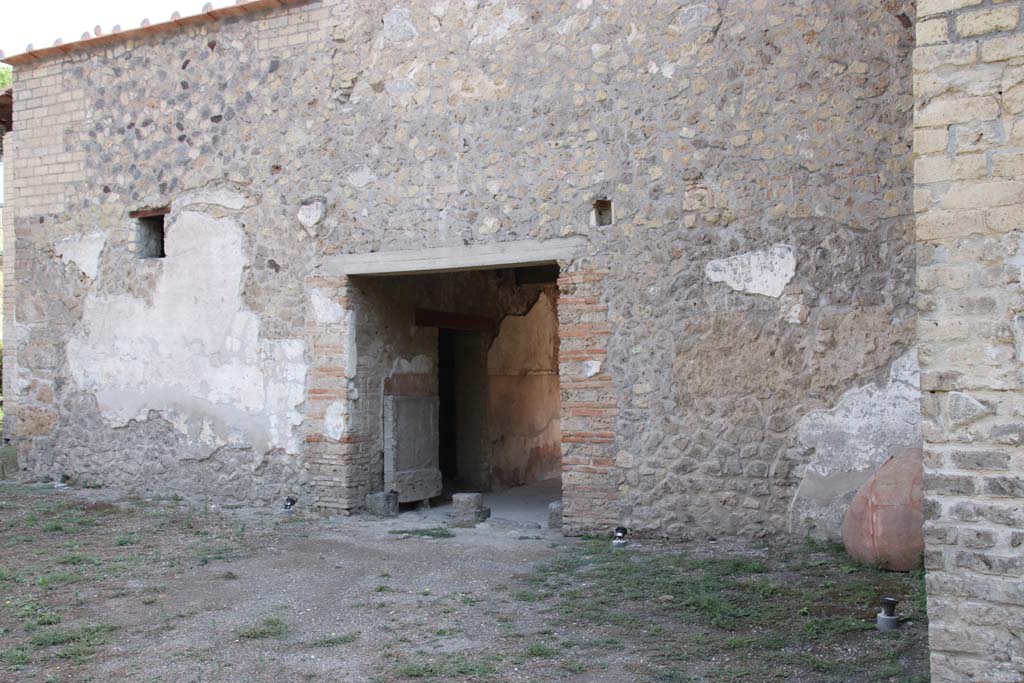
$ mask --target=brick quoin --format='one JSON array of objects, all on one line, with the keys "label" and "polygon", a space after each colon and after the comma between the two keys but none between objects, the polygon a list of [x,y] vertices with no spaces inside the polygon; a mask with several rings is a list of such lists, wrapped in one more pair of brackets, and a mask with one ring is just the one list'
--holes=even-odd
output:
[{"label": "brick quoin", "polygon": [[[618,414],[610,377],[606,371],[607,344],[613,328],[607,323],[581,322],[592,313],[607,314],[607,306],[601,304],[603,287],[608,270],[583,269],[563,273],[559,278],[559,337],[561,341],[559,356],[562,418],[563,530],[570,535],[590,531],[604,531],[619,523],[618,494],[613,482],[615,433],[610,429],[608,420]],[[600,370],[588,377],[586,361],[600,362]],[[606,389],[604,400],[594,400],[593,389]],[[569,348],[568,339],[575,345]]]}]

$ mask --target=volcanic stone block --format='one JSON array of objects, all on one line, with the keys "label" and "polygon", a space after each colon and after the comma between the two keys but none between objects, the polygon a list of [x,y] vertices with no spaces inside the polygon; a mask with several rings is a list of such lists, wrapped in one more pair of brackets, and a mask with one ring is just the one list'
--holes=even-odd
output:
[{"label": "volcanic stone block", "polygon": [[453,526],[473,526],[489,518],[491,514],[491,510],[483,505],[483,497],[481,493],[462,493],[453,495]]},{"label": "volcanic stone block", "polygon": [[549,504],[548,509],[548,529],[561,529],[562,525],[562,505],[561,501],[556,501]]},{"label": "volcanic stone block", "polygon": [[399,513],[399,506],[398,493],[393,492],[381,492],[368,494],[366,498],[366,503],[368,511],[372,514],[381,517],[396,517]]}]

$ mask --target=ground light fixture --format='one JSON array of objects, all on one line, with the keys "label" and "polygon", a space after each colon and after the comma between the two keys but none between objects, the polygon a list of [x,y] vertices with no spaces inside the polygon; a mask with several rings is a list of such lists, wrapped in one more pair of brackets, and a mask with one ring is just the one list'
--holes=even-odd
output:
[{"label": "ground light fixture", "polygon": [[878,630],[883,631],[895,630],[898,626],[898,619],[895,613],[896,607],[899,602],[897,598],[889,596],[885,596],[881,598],[881,611],[877,614],[876,623]]}]

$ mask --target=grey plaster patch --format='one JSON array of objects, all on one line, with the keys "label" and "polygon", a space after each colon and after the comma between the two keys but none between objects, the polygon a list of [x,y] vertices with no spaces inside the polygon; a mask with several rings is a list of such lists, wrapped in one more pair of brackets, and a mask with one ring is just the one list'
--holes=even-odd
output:
[{"label": "grey plaster patch", "polygon": [[949,393],[947,405],[947,414],[952,427],[957,428],[965,426],[993,412],[990,408],[973,397],[965,393],[953,391]]},{"label": "grey plaster patch", "polygon": [[728,258],[709,261],[705,268],[705,276],[713,282],[721,282],[738,291],[778,298],[782,295],[786,286],[795,275],[796,261],[793,249],[787,245],[775,245],[771,249],[749,252]]},{"label": "grey plaster patch", "polygon": [[887,384],[879,386],[874,384],[847,391],[833,409],[809,411],[797,424],[799,442],[815,451],[791,504],[790,523],[791,530],[840,541],[842,519],[851,498],[856,491],[885,460],[901,449],[921,446],[919,368],[916,351],[911,350],[892,363]]},{"label": "grey plaster patch", "polygon": [[1015,344],[1016,355],[1017,361],[1024,363],[1024,315],[1015,316],[1013,323],[1013,332]]},{"label": "grey plaster patch", "polygon": [[405,42],[413,39],[418,35],[417,31],[411,19],[411,13],[408,7],[402,6],[392,8],[384,17],[383,20],[383,36],[386,41],[397,43]]},{"label": "grey plaster patch", "polygon": [[91,279],[95,279],[98,272],[100,257],[106,242],[106,235],[98,232],[85,235],[77,235],[60,240],[54,244],[54,250],[64,263],[69,265],[74,262],[80,270]]}]

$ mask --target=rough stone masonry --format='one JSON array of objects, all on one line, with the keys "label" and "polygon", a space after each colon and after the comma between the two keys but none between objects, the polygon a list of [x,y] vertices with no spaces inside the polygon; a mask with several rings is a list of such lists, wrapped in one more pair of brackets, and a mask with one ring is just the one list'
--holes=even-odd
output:
[{"label": "rough stone masonry", "polygon": [[[1024,543],[1024,308],[1021,295],[1024,53],[1020,0],[677,0],[673,2],[370,2],[260,0],[226,11],[15,57],[15,132],[6,136],[5,435],[14,437],[28,475],[257,506],[296,496],[301,506],[350,512],[385,487],[381,451],[384,390],[420,392],[437,380],[436,336],[409,323],[414,305],[459,305],[537,340],[527,322],[537,315],[557,323],[558,426],[542,420],[546,440],[559,440],[564,532],[623,524],[641,533],[678,537],[795,534],[835,538],[847,500],[891,452],[925,441],[932,677],[937,681],[1020,681],[1024,670],[1022,562]],[[515,287],[509,270],[369,282],[330,265],[349,258],[502,265],[524,263],[542,251],[562,272],[542,295]],[[137,213],[162,209],[164,258],[138,258],[160,240]],[[504,387],[515,387],[529,376],[502,368]],[[537,384],[550,383],[554,366],[531,367]],[[500,457],[517,478],[523,470],[508,447]]]},{"label": "rough stone masonry", "polygon": [[[912,2],[779,0],[675,2],[346,2],[321,0],[229,16],[15,56],[15,131],[8,139],[7,253],[13,255],[5,396],[23,470],[34,476],[241,504],[270,504],[294,495],[303,506],[356,511],[381,487],[381,382],[434,382],[438,360],[422,350],[383,366],[364,355],[382,340],[366,333],[387,306],[357,279],[324,266],[338,256],[449,248],[472,255],[497,244],[513,256],[526,245],[581,244],[561,265],[556,307],[564,529],[569,533],[621,524],[642,533],[684,538],[792,533],[836,538],[846,500],[891,452],[920,443],[914,297],[915,255],[912,192]],[[139,258],[152,238],[132,212],[165,208],[165,258]],[[514,304],[499,315],[525,316],[532,302],[501,294]],[[610,202],[609,216],[596,220],[596,200]],[[505,285],[481,279],[478,293]],[[436,301],[455,302],[439,284]]]}]

